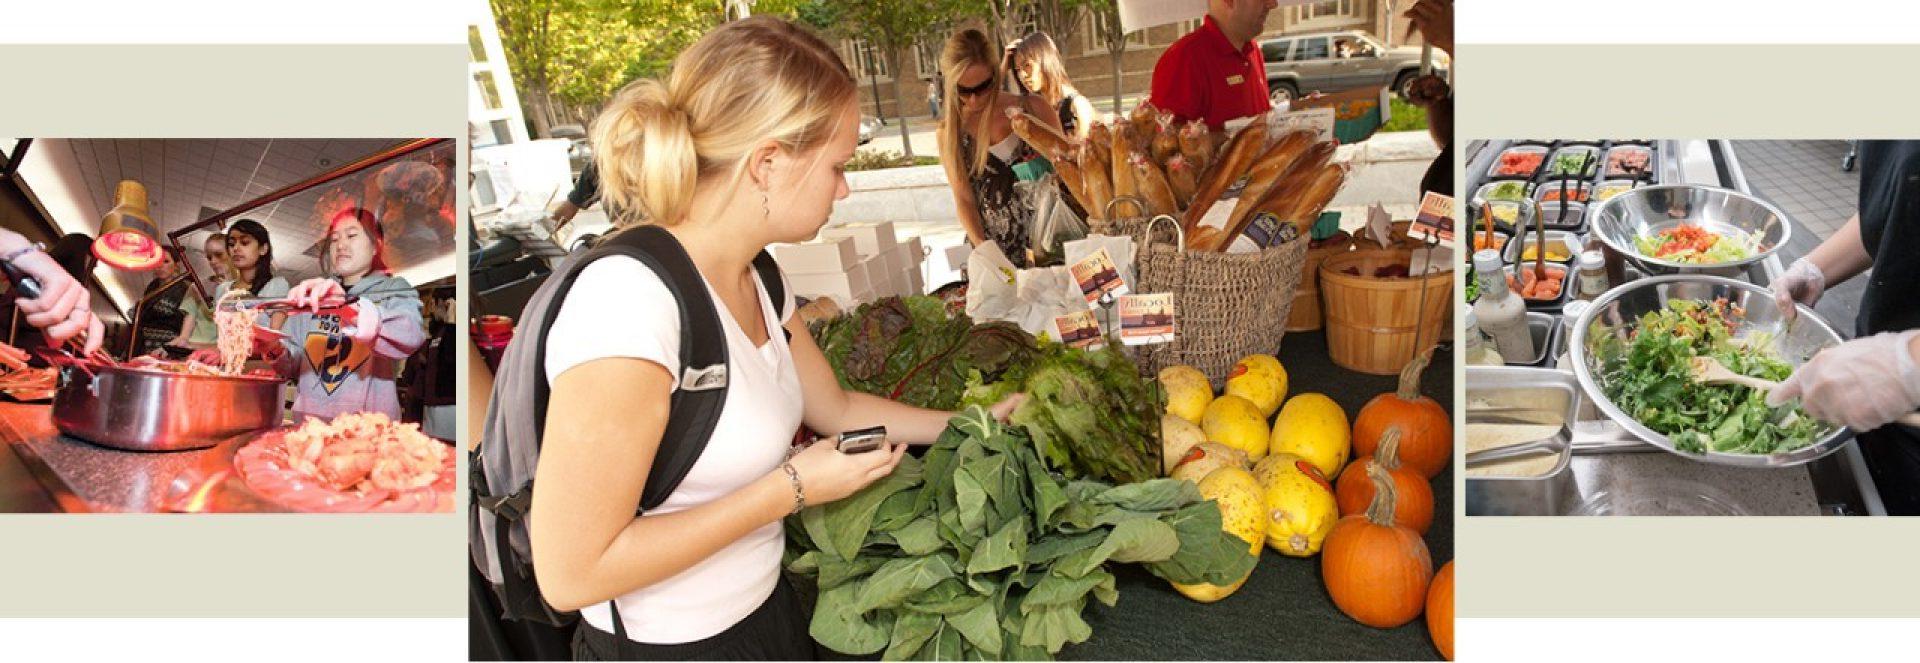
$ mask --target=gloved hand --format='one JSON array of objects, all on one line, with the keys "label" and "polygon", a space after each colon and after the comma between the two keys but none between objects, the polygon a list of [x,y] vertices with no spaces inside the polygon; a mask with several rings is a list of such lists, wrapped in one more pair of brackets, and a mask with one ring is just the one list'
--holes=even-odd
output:
[{"label": "gloved hand", "polygon": [[212,366],[220,366],[223,361],[221,354],[216,348],[205,348],[196,350],[189,355],[188,361],[195,362]]},{"label": "gloved hand", "polygon": [[1858,432],[1872,430],[1920,407],[1920,371],[1909,345],[1920,329],[1901,332],[1887,332],[1849,341],[1820,352],[1768,395],[1767,404],[1776,407],[1795,398],[1800,399],[1808,414],[1820,420],[1848,426]]},{"label": "gloved hand", "polygon": [[1796,302],[1810,307],[1814,306],[1823,293],[1826,283],[1824,273],[1816,266],[1803,257],[1796,261],[1772,283],[1772,293],[1785,319],[1792,320],[1797,314],[1794,306]]}]

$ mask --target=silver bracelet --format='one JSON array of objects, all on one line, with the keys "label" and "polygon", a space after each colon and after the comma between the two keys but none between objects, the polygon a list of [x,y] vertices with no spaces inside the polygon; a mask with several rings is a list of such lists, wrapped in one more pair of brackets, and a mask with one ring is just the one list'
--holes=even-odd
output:
[{"label": "silver bracelet", "polygon": [[798,471],[789,462],[785,462],[780,466],[788,476],[794,492],[794,506],[789,515],[799,514],[806,506],[802,484]]}]

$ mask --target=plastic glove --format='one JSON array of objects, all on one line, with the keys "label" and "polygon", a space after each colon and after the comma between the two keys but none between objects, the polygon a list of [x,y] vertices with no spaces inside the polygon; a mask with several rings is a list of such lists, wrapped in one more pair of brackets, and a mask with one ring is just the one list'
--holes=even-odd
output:
[{"label": "plastic glove", "polygon": [[345,296],[345,291],[339,282],[325,278],[312,278],[304,281],[290,290],[285,299],[298,307],[306,308],[317,311],[324,300],[341,298]]},{"label": "plastic glove", "polygon": [[1803,257],[1797,260],[1772,283],[1772,293],[1785,319],[1792,320],[1798,313],[1794,306],[1796,302],[1810,307],[1814,306],[1823,293],[1826,284],[1824,273],[1816,266]]},{"label": "plastic glove", "polygon": [[213,347],[196,350],[189,355],[188,361],[195,362],[212,366],[218,366],[223,363],[223,359],[219,351]]},{"label": "plastic glove", "polygon": [[1920,407],[1920,372],[1909,344],[1920,329],[1901,332],[1888,332],[1846,342],[1820,352],[1768,395],[1767,405],[1776,407],[1794,398],[1800,399],[1808,414],[1818,419],[1847,426],[1858,432],[1872,430]]}]

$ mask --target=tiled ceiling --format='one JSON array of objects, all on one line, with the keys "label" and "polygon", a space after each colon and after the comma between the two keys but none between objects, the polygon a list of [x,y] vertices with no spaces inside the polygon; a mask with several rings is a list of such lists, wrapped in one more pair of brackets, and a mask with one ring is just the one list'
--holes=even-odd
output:
[{"label": "tiled ceiling", "polygon": [[[152,218],[168,232],[191,226],[213,212],[224,211],[286,186],[399,143],[404,139],[71,139],[46,142],[54,149],[69,150],[92,206],[102,214],[113,206],[112,197],[119,180],[136,180],[147,187]],[[275,269],[291,281],[321,273],[313,248],[323,231],[312,221],[313,205],[331,185],[324,185],[241,215],[261,221],[268,227],[276,250]],[[199,274],[206,274],[206,264],[200,255],[201,235],[183,239]],[[406,264],[406,257],[396,253],[397,263]]]}]

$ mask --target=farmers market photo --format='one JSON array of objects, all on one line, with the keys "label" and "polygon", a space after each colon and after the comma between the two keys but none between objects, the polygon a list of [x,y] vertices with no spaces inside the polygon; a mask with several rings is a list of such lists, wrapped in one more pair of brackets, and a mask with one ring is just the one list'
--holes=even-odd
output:
[{"label": "farmers market photo", "polygon": [[1473,140],[1468,147],[1470,259],[1466,342],[1466,510],[1469,515],[1705,515],[1795,515],[1872,516],[1920,514],[1920,457],[1913,454],[1920,429],[1920,308],[1920,263],[1915,263],[1920,143],[1909,141],[1779,141],[1604,139]]},{"label": "farmers market photo", "polygon": [[469,655],[476,660],[830,659],[943,660],[1435,660],[1453,657],[1453,223],[1417,214],[1429,195],[1440,209],[1452,195],[1452,3],[1446,0],[901,3],[786,1],[565,6],[494,0],[470,19],[470,367]]},{"label": "farmers market photo", "polygon": [[0,347],[0,512],[453,512],[454,482],[454,143],[453,139],[33,139],[7,140],[0,148],[0,265],[6,273],[6,337]]}]

